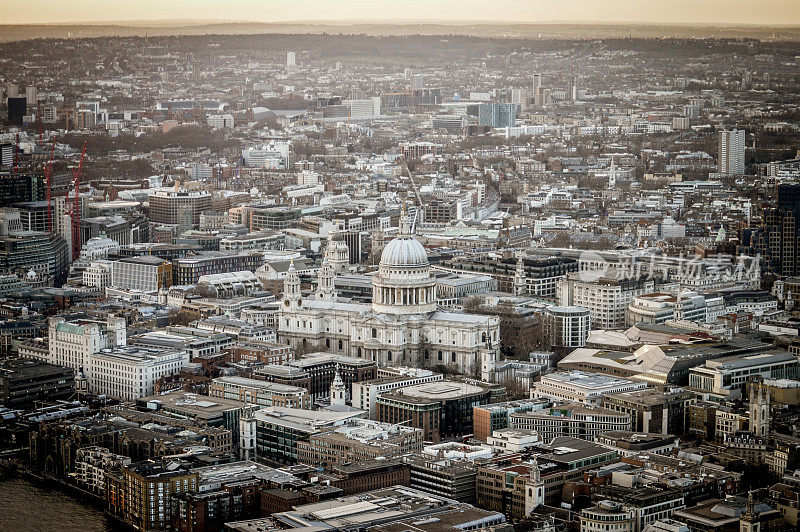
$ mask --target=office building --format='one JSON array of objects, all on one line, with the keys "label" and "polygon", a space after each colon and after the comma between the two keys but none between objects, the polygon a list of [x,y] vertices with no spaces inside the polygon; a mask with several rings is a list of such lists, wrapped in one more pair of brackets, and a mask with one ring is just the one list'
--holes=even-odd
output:
[{"label": "office building", "polygon": [[[69,261],[67,243],[62,236],[48,232],[43,232],[7,229],[8,225],[0,219],[0,274],[11,274],[24,276],[28,284],[35,284],[39,286],[62,286],[67,279]],[[19,224],[18,216],[15,223]],[[0,218],[5,218],[1,212]]]},{"label": "office building", "polygon": [[757,230],[743,233],[745,242],[754,252],[761,253],[764,266],[767,271],[786,276],[800,276],[800,185],[790,184],[779,184],[777,192],[777,205],[773,207],[765,207],[762,213],[762,227]]},{"label": "office building", "polygon": [[263,407],[282,406],[293,408],[305,409],[312,408],[311,399],[308,391],[304,388],[235,376],[222,376],[214,379],[209,383],[208,396],[238,401]]},{"label": "office building", "polygon": [[551,306],[546,309],[543,315],[544,336],[549,347],[574,348],[585,347],[590,330],[590,312],[588,308],[576,306],[563,307],[559,306]]},{"label": "office building", "polygon": [[17,126],[22,126],[25,115],[27,115],[27,99],[24,97],[9,97],[7,100],[8,120],[9,124]]},{"label": "office building", "polygon": [[214,129],[230,129],[234,128],[234,119],[233,115],[229,114],[209,114],[206,120],[208,126]]},{"label": "office building", "polygon": [[172,286],[172,262],[155,256],[143,255],[142,256],[125,258],[111,262],[111,286],[128,290],[133,290],[153,293]]},{"label": "office building", "polygon": [[473,437],[478,440],[482,441],[486,441],[497,431],[505,429],[510,426],[510,416],[515,413],[544,410],[551,405],[551,401],[547,399],[529,399],[475,406],[473,408]]},{"label": "office building", "polygon": [[254,251],[242,252],[217,252],[210,251],[199,254],[173,260],[172,285],[188,285],[197,284],[202,276],[232,272],[249,271],[253,272],[265,263],[263,254]]},{"label": "office building", "polygon": [[574,403],[565,403],[540,411],[515,412],[510,415],[510,428],[531,431],[535,431],[545,443],[551,443],[554,439],[563,436],[592,441],[603,432],[614,431],[630,431],[631,419],[630,415],[601,408],[582,405]]},{"label": "office building", "polygon": [[343,425],[350,419],[362,417],[365,413],[359,410],[344,412],[335,412],[323,410],[310,410],[281,407],[271,407],[254,412],[253,417],[243,421],[243,425],[252,425],[252,429],[248,429],[255,435],[255,453],[258,460],[270,464],[294,465],[298,463],[298,441],[308,441],[310,436]]},{"label": "office building", "polygon": [[698,392],[724,398],[741,398],[747,381],[757,376],[766,379],[798,379],[798,360],[795,355],[786,351],[772,350],[766,352],[741,356],[729,357],[706,361],[704,365],[692,368],[689,374],[689,386]]},{"label": "office building", "polygon": [[496,128],[507,127],[512,127],[516,125],[517,104],[485,103],[487,104],[480,104],[478,108],[478,119],[479,125]]},{"label": "office building", "polygon": [[9,359],[0,364],[0,404],[10,408],[22,408],[31,406],[40,401],[51,401],[67,399],[73,395],[75,388],[74,378],[72,369],[33,360],[17,359]]},{"label": "office building", "polygon": [[421,451],[423,446],[423,431],[416,428],[362,419],[352,419],[330,431],[310,435],[307,441],[297,441],[299,463],[329,470],[335,466],[346,464],[369,462],[377,458],[386,459],[401,456],[410,453]]},{"label": "office building", "polygon": [[[274,514],[270,517],[225,524],[229,532],[255,532],[259,530],[276,530],[271,525],[277,522],[283,530],[308,529],[308,522],[315,522],[319,530],[358,530],[397,532],[407,530],[415,530],[421,532],[431,532],[447,530],[467,530],[490,529],[499,532],[510,532],[513,528],[506,524],[506,517],[501,513],[479,509],[466,504],[404,486],[395,486],[363,493],[309,504],[298,505],[292,510]],[[392,507],[391,511],[383,510]]]},{"label": "office building", "polygon": [[0,172],[0,207],[5,207],[22,202],[36,202],[46,199],[44,175],[32,173],[22,173]]},{"label": "office building", "polygon": [[533,398],[549,398],[553,400],[579,403],[589,405],[599,405],[606,394],[641,390],[647,388],[647,383],[640,381],[630,380],[603,374],[578,371],[554,373],[542,376],[540,381],[534,384],[534,388],[531,393]]},{"label": "office building", "polygon": [[[496,280],[498,290],[519,295],[527,295],[546,298],[554,298],[557,293],[558,282],[565,276],[571,272],[577,272],[579,266],[577,260],[570,258],[548,258],[534,259],[524,258],[520,259],[508,258],[495,259],[485,258],[462,258],[458,257],[441,261],[435,266],[436,270],[468,275],[480,274],[489,276]],[[515,283],[518,287],[515,291]]]},{"label": "office building", "polygon": [[631,301],[634,297],[653,292],[655,285],[654,279],[642,278],[621,279],[601,278],[596,280],[582,279],[579,274],[570,274],[559,280],[558,291],[559,304],[563,306],[579,306],[589,309],[592,329],[618,329],[625,326],[625,315]]},{"label": "office building", "polygon": [[291,69],[295,67],[296,65],[296,53],[292,51],[286,53],[286,65],[287,69]]},{"label": "office building", "polygon": [[745,159],[746,143],[745,145],[746,131],[734,129],[732,130],[724,130],[719,132],[718,147],[718,170],[720,174],[735,175],[741,175],[745,174]]},{"label": "office building", "polygon": [[610,393],[602,399],[601,406],[606,409],[630,415],[631,419],[631,430],[638,433],[653,434],[684,434],[688,428],[688,406],[695,402],[694,393],[684,388],[670,387],[666,389],[649,389],[616,393]]},{"label": "office building", "polygon": [[458,436],[471,433],[473,422],[473,406],[490,403],[491,392],[488,388],[475,384],[451,381],[441,381],[420,384],[380,394],[377,401],[377,417],[379,421],[390,423],[405,423],[409,426],[422,429],[426,441],[438,442],[443,438]]},{"label": "office building", "polygon": [[150,220],[156,223],[174,225],[180,225],[186,218],[189,222],[190,228],[198,227],[200,213],[211,210],[212,202],[211,194],[205,191],[159,190],[149,197],[150,213]]},{"label": "office building", "polygon": [[141,346],[118,346],[118,347],[103,349],[89,355],[89,365],[86,369],[89,377],[89,391],[96,395],[105,395],[109,397],[130,401],[153,394],[155,383],[162,377],[174,375],[189,363],[189,355],[185,351]]},{"label": "office building", "polygon": [[462,502],[475,503],[475,490],[477,466],[473,460],[462,457],[446,457],[440,452],[431,451],[431,452],[416,453],[403,457],[403,462],[409,466],[411,487],[435,495]]},{"label": "office building", "polygon": [[352,383],[352,406],[367,411],[370,419],[377,419],[377,400],[381,393],[429,382],[442,381],[444,377],[442,374],[423,369],[413,368],[387,368],[387,370],[381,370],[382,376],[375,379],[360,381]]},{"label": "office building", "polygon": [[90,356],[102,350],[127,345],[127,326],[124,318],[109,315],[105,321],[95,320],[80,320],[68,321],[63,317],[50,317],[49,322],[49,337],[47,359],[44,361],[76,370],[89,371],[91,367]]}]

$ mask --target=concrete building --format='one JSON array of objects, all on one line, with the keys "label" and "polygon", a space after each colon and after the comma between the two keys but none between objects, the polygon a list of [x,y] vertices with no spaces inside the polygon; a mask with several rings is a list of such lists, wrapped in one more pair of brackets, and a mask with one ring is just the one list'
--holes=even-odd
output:
[{"label": "concrete building", "polygon": [[0,364],[0,404],[10,408],[20,408],[31,406],[40,401],[51,401],[67,399],[71,397],[75,390],[74,374],[72,369],[32,360],[18,359],[8,359]]},{"label": "concrete building", "polygon": [[189,363],[189,355],[184,351],[138,346],[119,346],[103,349],[89,356],[88,374],[89,378],[89,389],[92,393],[130,401],[153,394],[155,382],[162,377],[176,374]]},{"label": "concrete building", "polygon": [[554,400],[572,402],[590,405],[600,405],[607,394],[647,389],[647,383],[625,379],[597,373],[591,373],[579,371],[571,371],[569,372],[560,372],[542,376],[541,380],[535,384],[531,394],[533,398],[549,398]]},{"label": "concrete building", "polygon": [[391,371],[381,370],[385,375],[375,379],[352,383],[352,406],[367,411],[370,419],[377,419],[377,400],[382,393],[430,382],[443,381],[444,375],[428,370],[413,368],[386,368],[395,371]]},{"label": "concrete building", "polygon": [[707,361],[704,365],[692,368],[689,375],[689,386],[700,393],[713,395],[717,397],[737,398],[741,397],[747,381],[757,376],[766,379],[798,379],[798,358],[788,351],[772,350],[761,353],[742,356],[721,358]]},{"label": "concrete building", "polygon": [[511,414],[522,412],[537,411],[542,411],[549,407],[552,402],[548,399],[529,399],[525,400],[513,401],[475,406],[473,408],[473,436],[476,440],[483,441],[487,441],[496,432],[510,427],[510,418]]},{"label": "concrete building", "polygon": [[210,192],[204,191],[191,191],[169,190],[157,190],[149,199],[150,211],[150,220],[156,223],[174,225],[179,225],[184,219],[184,213],[187,213],[190,228],[198,228],[200,212],[211,210],[212,200]]},{"label": "concrete building", "polygon": [[625,313],[630,303],[633,298],[653,291],[655,285],[653,279],[614,279],[602,278],[595,280],[582,280],[581,275],[571,274],[559,281],[558,294],[559,304],[563,306],[581,306],[589,309],[592,327],[598,329],[618,329],[625,326]]},{"label": "concrete building", "polygon": [[684,434],[688,427],[688,407],[695,401],[694,394],[687,389],[672,387],[665,389],[649,389],[616,393],[611,393],[603,397],[601,404],[603,408],[630,415],[631,419],[631,431],[650,434]]},{"label": "concrete building", "polygon": [[350,419],[362,417],[365,413],[359,410],[344,412],[336,412],[321,410],[316,411],[282,407],[271,407],[254,412],[251,423],[254,429],[257,459],[266,463],[292,465],[298,463],[298,441],[307,441],[310,436],[343,425]]},{"label": "concrete building", "polygon": [[111,286],[128,290],[135,290],[152,293],[168,288],[172,283],[172,262],[155,256],[142,255],[142,256],[125,258],[111,262]]},{"label": "concrete building", "polygon": [[604,432],[613,431],[629,431],[631,426],[631,420],[629,415],[597,407],[592,407],[571,403],[566,403],[541,411],[534,411],[514,413],[510,415],[510,428],[536,431],[545,443],[550,443],[556,438],[564,436],[590,441],[594,441],[595,437]]},{"label": "concrete building", "polygon": [[307,390],[299,387],[234,376],[222,376],[214,379],[210,382],[208,392],[209,396],[234,400],[263,407],[282,406],[294,408],[309,409],[312,405],[310,396]]},{"label": "concrete building", "polygon": [[310,435],[308,441],[297,441],[299,463],[330,469],[334,466],[371,461],[377,458],[385,459],[421,451],[423,446],[423,430],[415,428],[363,419],[351,419],[344,424],[324,433]]},{"label": "concrete building", "polygon": [[588,308],[576,306],[565,307],[559,306],[551,306],[546,308],[543,315],[544,333],[547,343],[552,347],[574,348],[585,347],[590,331],[590,312]]},{"label": "concrete building", "polygon": [[127,326],[124,318],[110,315],[105,321],[85,320],[68,321],[63,317],[53,317],[49,318],[48,337],[48,347],[47,362],[73,369],[77,374],[82,371],[87,373],[87,378],[91,368],[90,356],[102,350],[127,345]]},{"label": "concrete building", "polygon": [[487,388],[479,385],[452,381],[441,381],[420,384],[382,393],[377,399],[377,417],[379,421],[390,423],[408,423],[409,426],[422,429],[426,441],[438,442],[442,438],[465,435],[472,431],[472,406],[490,403],[491,391]]},{"label": "concrete building", "polygon": [[745,141],[746,133],[744,130],[733,129],[731,130],[724,130],[719,132],[718,149],[718,170],[720,174],[737,175],[741,175],[745,174],[745,157],[746,145]]}]

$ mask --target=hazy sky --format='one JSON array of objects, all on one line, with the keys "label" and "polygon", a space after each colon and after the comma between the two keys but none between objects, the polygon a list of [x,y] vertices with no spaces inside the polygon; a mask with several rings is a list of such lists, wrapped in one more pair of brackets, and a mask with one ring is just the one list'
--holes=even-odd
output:
[{"label": "hazy sky", "polygon": [[800,24],[800,0],[1,0],[3,19],[0,23],[37,23],[89,21],[189,19],[275,22],[279,21],[355,19],[381,20],[392,19],[419,20],[508,21],[605,21],[675,23]]}]

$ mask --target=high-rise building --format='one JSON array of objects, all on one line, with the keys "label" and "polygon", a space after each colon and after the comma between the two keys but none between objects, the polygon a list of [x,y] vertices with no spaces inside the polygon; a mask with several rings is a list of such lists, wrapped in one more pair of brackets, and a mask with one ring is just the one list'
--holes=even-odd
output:
[{"label": "high-rise building", "polygon": [[734,129],[732,130],[724,130],[719,133],[718,150],[718,171],[723,174],[738,175],[743,175],[745,171],[745,131]]},{"label": "high-rise building", "polygon": [[800,255],[797,250],[800,243],[800,185],[793,185],[785,184],[778,187],[777,206],[764,209],[762,214],[763,224],[760,229],[746,233],[744,243],[749,246],[755,252],[761,254],[763,267],[768,271],[782,275],[793,276],[800,275]]},{"label": "high-rise building", "polygon": [[288,68],[292,68],[296,67],[296,56],[295,52],[291,51],[292,52],[287,52],[286,57],[286,67]]},{"label": "high-rise building", "polygon": [[532,90],[534,94],[536,94],[538,89],[542,88],[542,74],[537,73],[532,75]]},{"label": "high-rise building", "polygon": [[568,99],[569,99],[574,101],[578,99],[578,77],[574,73],[569,76]]},{"label": "high-rise building", "polygon": [[14,97],[16,98],[9,97],[7,101],[8,117],[8,122],[13,125],[21,126],[23,123],[23,118],[27,113],[27,99],[24,97]]},{"label": "high-rise building", "polygon": [[479,113],[479,124],[485,126],[489,126],[497,128],[502,127],[513,127],[515,124],[517,109],[517,105],[513,104],[487,103],[479,105],[478,111]]}]

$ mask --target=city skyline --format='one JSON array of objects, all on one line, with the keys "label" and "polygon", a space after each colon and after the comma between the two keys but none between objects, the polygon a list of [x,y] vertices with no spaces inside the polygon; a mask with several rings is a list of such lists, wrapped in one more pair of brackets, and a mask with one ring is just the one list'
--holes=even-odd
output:
[{"label": "city skyline", "polygon": [[470,23],[602,23],[708,25],[775,25],[783,27],[800,24],[800,4],[789,0],[765,0],[757,5],[741,0],[677,0],[643,3],[632,3],[626,0],[577,0],[566,5],[556,0],[539,0],[532,2],[517,0],[499,0],[490,5],[480,2],[457,2],[453,0],[440,0],[432,4],[421,0],[386,1],[346,0],[329,7],[305,0],[289,4],[267,0],[203,0],[196,2],[177,0],[168,4],[146,0],[131,5],[103,0],[75,0],[66,4],[49,0],[7,1],[6,24],[53,24],[122,22],[126,23],[184,21],[195,23],[345,22],[360,22],[443,23],[447,24]]}]

